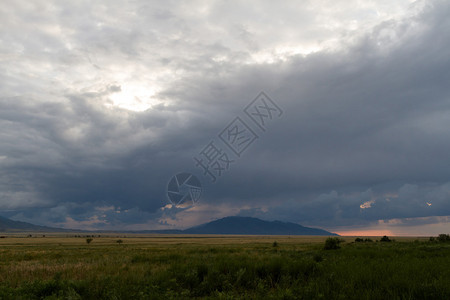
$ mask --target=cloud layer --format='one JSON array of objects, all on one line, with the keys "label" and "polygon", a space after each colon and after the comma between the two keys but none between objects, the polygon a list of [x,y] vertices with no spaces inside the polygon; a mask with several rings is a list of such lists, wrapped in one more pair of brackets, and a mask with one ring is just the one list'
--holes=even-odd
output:
[{"label": "cloud layer", "polygon": [[[450,142],[448,131],[450,124],[450,61],[446,50],[450,44],[450,5],[445,1],[364,1],[316,1],[301,5],[289,2],[281,5],[268,1],[248,4],[223,2],[135,2],[124,5],[113,2],[64,4],[48,1],[29,3],[14,1],[0,8],[0,153],[0,209],[5,216],[41,224],[94,229],[143,229],[185,227],[222,216],[238,214],[285,220],[331,229],[387,225],[415,228],[427,224],[449,224]],[[261,91],[265,91],[283,110],[283,115],[272,122],[265,133],[255,126],[259,138],[213,185],[192,160],[237,115],[249,122],[242,110]],[[165,187],[172,176],[183,170],[196,174],[205,187],[200,205],[189,209],[169,209]]]}]

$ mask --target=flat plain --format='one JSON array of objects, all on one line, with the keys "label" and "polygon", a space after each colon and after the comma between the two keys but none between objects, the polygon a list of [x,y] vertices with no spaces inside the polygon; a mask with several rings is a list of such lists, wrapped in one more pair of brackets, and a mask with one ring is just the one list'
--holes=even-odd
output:
[{"label": "flat plain", "polygon": [[181,299],[185,298],[218,299],[444,299],[450,299],[450,243],[431,241],[427,238],[396,237],[390,242],[380,242],[380,237],[370,237],[371,241],[355,242],[355,237],[341,237],[340,249],[324,250],[326,237],[296,236],[263,236],[169,235],[93,234],[89,237],[84,234],[35,234],[17,233],[0,237],[0,299]]}]

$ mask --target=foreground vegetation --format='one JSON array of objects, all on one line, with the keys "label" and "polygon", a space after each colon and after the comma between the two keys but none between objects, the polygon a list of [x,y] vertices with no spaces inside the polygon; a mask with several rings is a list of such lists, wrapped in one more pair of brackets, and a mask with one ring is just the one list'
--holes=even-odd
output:
[{"label": "foreground vegetation", "polygon": [[47,237],[34,238],[16,238],[8,237],[0,240],[0,299],[153,299],[208,298],[231,299],[239,298],[328,299],[450,299],[450,243],[427,239],[419,240],[397,239],[389,243],[381,242],[379,238],[356,240],[352,238],[339,238],[327,244],[338,244],[326,250],[326,237],[154,237],[96,237],[87,243],[86,238]]}]

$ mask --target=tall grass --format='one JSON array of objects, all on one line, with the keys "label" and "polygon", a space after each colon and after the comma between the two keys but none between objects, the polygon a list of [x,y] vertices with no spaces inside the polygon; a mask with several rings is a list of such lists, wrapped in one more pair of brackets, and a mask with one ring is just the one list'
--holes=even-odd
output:
[{"label": "tall grass", "polygon": [[134,243],[123,237],[123,244],[117,244],[117,239],[105,240],[98,238],[88,246],[85,240],[78,243],[67,241],[55,244],[50,237],[47,243],[2,244],[0,251],[0,299],[154,299],[207,298],[296,299],[450,299],[450,243],[419,242],[365,243],[340,243],[341,248],[334,251],[323,250],[325,240],[306,242],[299,240],[277,239],[277,246],[273,246],[273,239],[242,241],[216,238],[200,242],[174,239],[154,243],[152,239],[142,239]]}]

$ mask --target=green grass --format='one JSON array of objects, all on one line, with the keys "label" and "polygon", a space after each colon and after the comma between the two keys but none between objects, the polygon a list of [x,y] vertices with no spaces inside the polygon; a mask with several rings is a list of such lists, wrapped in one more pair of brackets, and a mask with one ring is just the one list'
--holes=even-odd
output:
[{"label": "green grass", "polygon": [[450,299],[450,243],[441,243],[403,239],[393,242],[353,243],[354,238],[348,238],[335,250],[324,250],[326,237],[185,237],[135,237],[129,238],[120,237],[123,243],[117,244],[117,237],[94,238],[88,245],[85,238],[48,237],[44,238],[5,238],[0,241],[0,299],[181,299],[186,298],[217,299]]}]

